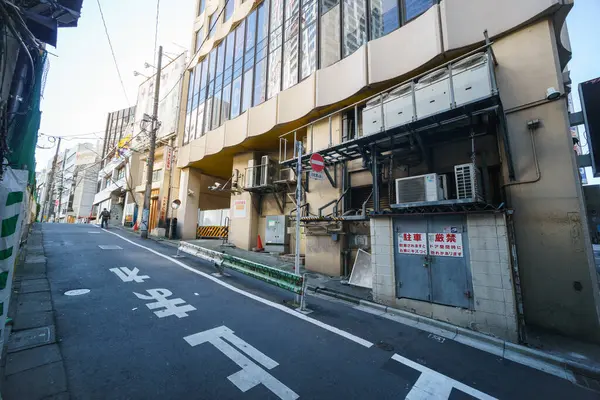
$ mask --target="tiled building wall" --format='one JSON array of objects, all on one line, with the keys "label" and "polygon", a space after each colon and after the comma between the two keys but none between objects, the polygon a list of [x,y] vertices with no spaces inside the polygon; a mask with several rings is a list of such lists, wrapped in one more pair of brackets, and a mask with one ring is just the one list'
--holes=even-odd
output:
[{"label": "tiled building wall", "polygon": [[469,310],[404,298],[400,299],[396,298],[396,287],[394,261],[394,247],[392,218],[375,218],[371,220],[371,232],[373,279],[373,298],[378,302],[428,317],[497,336],[512,341],[518,341],[515,305],[505,216],[501,214],[480,214],[467,216],[468,236],[470,251],[470,265],[472,278],[474,309]]}]

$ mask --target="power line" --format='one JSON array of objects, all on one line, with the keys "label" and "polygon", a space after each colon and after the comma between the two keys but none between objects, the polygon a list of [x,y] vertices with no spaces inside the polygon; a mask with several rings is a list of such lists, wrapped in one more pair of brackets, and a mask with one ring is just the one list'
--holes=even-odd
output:
[{"label": "power line", "polygon": [[99,9],[104,28],[105,32],[109,45],[112,55],[113,60],[115,65],[120,82],[122,89],[127,101],[128,106],[131,104],[128,97],[123,81],[115,54],[110,37],[106,23],[103,12],[101,7],[100,0],[97,0],[97,2]]}]

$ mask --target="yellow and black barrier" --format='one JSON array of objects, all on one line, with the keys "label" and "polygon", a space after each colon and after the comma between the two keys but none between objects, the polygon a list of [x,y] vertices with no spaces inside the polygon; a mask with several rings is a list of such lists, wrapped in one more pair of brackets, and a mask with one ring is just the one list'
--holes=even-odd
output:
[{"label": "yellow and black barrier", "polygon": [[197,229],[197,239],[204,238],[224,238],[228,237],[228,226],[199,226]]}]

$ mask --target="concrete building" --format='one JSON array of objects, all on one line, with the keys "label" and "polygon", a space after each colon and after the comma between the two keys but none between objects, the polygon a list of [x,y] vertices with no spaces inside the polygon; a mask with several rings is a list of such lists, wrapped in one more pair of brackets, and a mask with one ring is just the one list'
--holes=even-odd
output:
[{"label": "concrete building", "polygon": [[[192,37],[193,61],[184,81],[177,167],[182,171],[178,180],[180,233],[187,239],[196,237],[198,210],[231,208],[229,241],[246,250],[256,246],[257,235],[269,235],[272,216],[282,216],[293,254],[295,250],[305,255],[307,269],[331,275],[348,275],[358,248],[370,252],[374,299],[381,303],[516,341],[528,325],[594,341],[600,340],[598,279],[595,272],[586,212],[570,133],[566,95],[569,89],[566,67],[571,55],[565,19],[573,4],[571,0],[489,1],[467,0],[418,1],[314,0],[231,0],[221,15],[225,0],[200,0]],[[302,164],[308,169],[313,152],[324,157],[325,173],[302,174],[302,225],[299,250],[294,248],[293,226],[283,216],[296,216],[294,204],[296,141],[303,143]]]},{"label": "concrete building", "polygon": [[[96,216],[105,208],[111,212],[112,223],[131,227],[141,220],[147,169],[147,160],[149,145],[149,134],[151,127],[151,117],[153,110],[155,75],[147,78],[139,87],[136,107],[109,114],[104,144],[104,164],[98,176],[98,191],[94,200]],[[150,210],[150,231],[157,235],[164,234],[166,216],[174,153],[174,141],[178,124],[179,106],[181,95],[182,75],[186,65],[186,52],[165,63],[162,69],[158,116],[160,124],[157,133],[157,143],[153,173]],[[112,127],[116,125],[116,132]]]},{"label": "concrete building", "polygon": [[135,123],[135,106],[115,111],[108,114],[105,134],[103,143],[100,167],[95,177],[95,195],[93,201],[92,215],[98,218],[101,211],[105,208],[110,211],[113,223],[124,224],[124,208],[126,193],[135,184],[131,172],[131,164],[138,160],[130,160],[131,154],[129,148]]},{"label": "concrete building", "polygon": [[96,190],[96,181],[99,169],[100,158],[93,144],[89,143],[83,143],[65,151],[61,156],[62,162],[56,172],[55,186],[55,192],[57,193],[58,205],[56,216],[56,222],[74,223],[79,220],[87,218],[91,215],[93,201]]},{"label": "concrete building", "polygon": [[[159,96],[158,118],[159,124],[152,178],[149,223],[149,234],[156,236],[164,236],[167,223],[171,193],[171,187],[174,169],[175,146],[176,132],[179,125],[179,110],[181,99],[182,77],[188,61],[185,52],[173,59],[169,60],[164,55]],[[136,121],[149,121],[134,126],[133,138],[131,148],[135,157],[139,158],[138,166],[135,171],[134,190],[135,197],[130,195],[126,197],[125,203],[128,210],[132,210],[136,206],[142,210],[146,185],[147,169],[147,160],[149,148],[149,134],[153,109],[156,75],[152,75],[139,86],[136,111]],[[141,222],[142,212],[137,212],[137,221]]]}]

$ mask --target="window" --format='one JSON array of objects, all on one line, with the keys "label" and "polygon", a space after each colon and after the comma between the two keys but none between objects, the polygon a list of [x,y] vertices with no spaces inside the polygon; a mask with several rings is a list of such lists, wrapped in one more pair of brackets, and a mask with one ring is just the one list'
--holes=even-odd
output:
[{"label": "window", "polygon": [[211,130],[212,122],[212,114],[213,108],[215,81],[217,60],[218,52],[218,48],[213,48],[209,54],[208,58],[207,71],[208,69],[207,77],[208,81],[207,86],[205,107],[204,116],[204,133],[205,133]]},{"label": "window", "polygon": [[235,32],[230,32],[225,40],[226,44],[224,66],[224,72],[223,85],[221,113],[221,124],[228,120],[230,116],[231,90],[231,84],[233,73],[233,63],[235,39]]},{"label": "window", "polygon": [[209,17],[208,22],[208,27],[207,25],[208,32],[207,39],[211,39],[216,31],[216,23],[218,16],[216,12]]},{"label": "window", "polygon": [[286,4],[285,11],[286,19],[284,29],[284,43],[283,66],[283,88],[284,90],[294,85],[298,82],[298,66],[299,24],[299,0],[289,0]]},{"label": "window", "polygon": [[199,84],[198,101],[199,105],[198,108],[196,136],[194,137],[198,138],[202,136],[205,132],[204,126],[204,118],[206,107],[206,100],[208,72],[208,60],[206,57],[198,66],[198,74],[200,77]]},{"label": "window", "polygon": [[204,12],[206,0],[199,0],[198,12],[197,15],[199,16]]},{"label": "window", "polygon": [[154,170],[152,174],[152,182],[156,182],[162,180],[163,175],[162,174],[162,169],[157,169],[159,170]]},{"label": "window", "polygon": [[198,52],[200,49],[203,43],[204,36],[203,33],[204,32],[203,28],[201,28],[196,32],[195,45],[195,52]]},{"label": "window", "polygon": [[366,0],[343,0],[343,41],[342,56],[347,57],[353,53],[367,41],[366,22]]},{"label": "window", "polygon": [[186,116],[184,132],[184,144],[188,143],[188,142],[194,138],[190,135],[191,131],[191,117],[193,94],[193,82],[194,82],[196,67],[190,73],[188,88],[187,100],[186,111]]},{"label": "window", "polygon": [[236,28],[235,35],[234,60],[233,65],[233,78],[231,100],[231,114],[230,118],[236,118],[240,113],[243,65],[244,46],[245,42],[244,40],[245,34],[245,22],[243,22]]},{"label": "window", "polygon": [[125,176],[125,166],[121,166],[117,171],[117,181],[123,179]]},{"label": "window", "polygon": [[256,48],[256,57],[254,81],[253,96],[253,105],[255,106],[265,101],[266,99],[266,65],[268,46],[268,26],[267,22],[268,10],[268,2],[264,2],[257,8],[257,23]]},{"label": "window", "polygon": [[376,39],[388,34],[396,29],[400,26],[400,16],[398,0],[371,0],[370,4],[371,6],[371,39]]},{"label": "window", "polygon": [[220,116],[222,104],[221,105],[223,82],[223,73],[224,69],[225,53],[226,41],[224,41],[218,46],[217,55],[217,63],[215,71],[215,84],[213,104],[212,117],[212,129],[215,129],[220,126],[221,122]]},{"label": "window", "polygon": [[435,0],[405,0],[405,20],[409,21],[417,17],[421,14],[426,11],[434,4]]},{"label": "window", "polygon": [[245,55],[244,58],[244,79],[242,91],[242,99],[241,112],[246,111],[251,106],[253,89],[253,72],[255,56],[256,29],[257,11],[253,11],[246,19]]},{"label": "window", "polygon": [[234,11],[235,1],[233,0],[226,0],[225,10],[224,15],[224,20],[225,22],[229,20],[232,16]]},{"label": "window", "polygon": [[271,98],[281,90],[282,54],[283,13],[284,0],[272,0],[271,4],[270,17],[269,48],[269,56],[267,76],[267,98]]},{"label": "window", "polygon": [[320,36],[321,42],[320,47],[321,69],[331,65],[340,60],[341,56],[340,21],[340,7],[339,0],[321,0],[321,17]]},{"label": "window", "polygon": [[302,23],[301,30],[301,41],[302,45],[301,54],[301,66],[300,79],[304,79],[314,72],[317,66],[317,0],[303,0],[302,13],[301,19]]}]

